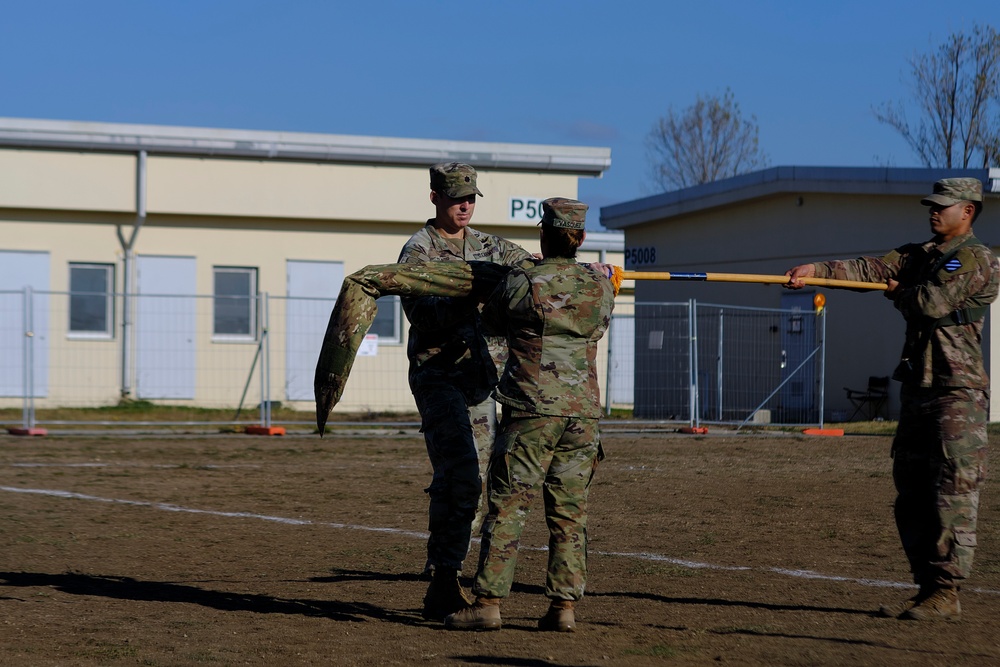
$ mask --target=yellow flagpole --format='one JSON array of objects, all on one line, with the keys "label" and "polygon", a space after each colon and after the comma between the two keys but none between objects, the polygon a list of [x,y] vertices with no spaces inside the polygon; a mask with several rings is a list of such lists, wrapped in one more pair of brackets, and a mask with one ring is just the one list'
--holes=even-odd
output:
[{"label": "yellow flagpole", "polygon": [[[779,275],[746,274],[732,273],[690,273],[626,271],[621,275],[624,280],[666,280],[749,283],[768,284],[787,284],[789,280],[787,276]],[[869,290],[885,290],[888,286],[884,283],[874,283],[836,279],[810,277],[801,279],[804,284],[824,287]]]}]

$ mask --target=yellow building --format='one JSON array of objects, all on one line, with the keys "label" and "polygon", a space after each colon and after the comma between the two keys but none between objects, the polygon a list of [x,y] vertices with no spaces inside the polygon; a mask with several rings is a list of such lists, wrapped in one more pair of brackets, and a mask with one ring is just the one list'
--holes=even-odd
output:
[{"label": "yellow building", "polygon": [[[369,264],[394,262],[405,240],[435,213],[429,199],[428,166],[443,161],[465,161],[477,167],[482,192],[473,225],[537,251],[537,204],[549,196],[578,197],[578,179],[600,177],[611,164],[608,148],[488,143],[0,118],[0,406],[18,406],[27,392],[39,407],[112,405],[122,397],[213,407],[276,401],[311,410],[313,372],[326,321],[343,277]],[[339,410],[410,411],[413,405],[406,381],[406,325],[395,298],[382,301],[371,344],[358,364]],[[622,263],[621,234],[593,233],[579,259]]]},{"label": "yellow building", "polygon": [[[906,242],[923,242],[931,237],[927,208],[919,203],[940,178],[964,176],[979,178],[984,184],[984,210],[974,226],[977,237],[995,250],[1000,246],[1000,169],[941,170],[937,169],[777,167],[715,182],[602,208],[601,221],[608,228],[626,232],[626,268],[643,271],[770,274],[780,275],[793,266],[806,262],[884,254]],[[687,300],[761,308],[811,310],[815,293],[823,291],[826,301],[826,383],[818,388],[810,383],[792,385],[796,400],[815,405],[817,392],[825,394],[825,420],[841,421],[856,410],[844,388],[864,390],[869,378],[890,376],[898,362],[904,335],[904,319],[879,293],[822,289],[786,290],[778,285],[641,281],[636,285],[635,300],[644,303]],[[1000,326],[993,325],[1000,312],[995,305],[988,316],[983,345],[991,377],[1000,377],[1000,355],[990,354],[1000,336]],[[659,369],[667,349],[654,349],[637,338],[635,354],[637,369]],[[635,411],[664,391],[654,383],[643,386],[636,382]],[[787,333],[775,329],[757,332],[756,340],[782,342]],[[898,414],[898,383],[891,383],[890,418]],[[784,353],[775,356],[775,364],[795,368]],[[991,420],[1000,420],[1000,402],[993,401]]]}]

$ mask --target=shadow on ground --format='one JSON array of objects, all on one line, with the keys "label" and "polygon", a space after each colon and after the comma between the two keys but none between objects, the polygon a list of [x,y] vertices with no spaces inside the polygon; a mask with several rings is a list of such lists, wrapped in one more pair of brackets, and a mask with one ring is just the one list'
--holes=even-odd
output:
[{"label": "shadow on ground", "polygon": [[195,604],[224,611],[246,611],[260,613],[295,614],[328,618],[339,621],[357,621],[375,619],[397,623],[412,624],[421,620],[416,614],[410,615],[363,603],[305,599],[284,598],[262,595],[213,590],[191,585],[169,582],[144,581],[128,577],[89,574],[74,572],[56,574],[21,572],[0,572],[0,585],[15,587],[48,587],[72,595],[95,596],[126,600]]}]

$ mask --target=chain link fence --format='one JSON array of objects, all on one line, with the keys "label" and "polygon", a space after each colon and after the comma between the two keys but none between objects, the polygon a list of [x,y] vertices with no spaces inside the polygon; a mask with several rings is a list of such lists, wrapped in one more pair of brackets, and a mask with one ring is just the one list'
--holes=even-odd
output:
[{"label": "chain link fence", "polygon": [[748,424],[821,425],[824,412],[825,312],[753,308],[699,303],[693,300],[679,303],[636,303],[630,308],[617,308],[610,332],[607,409],[630,408],[636,421],[685,422],[692,426],[708,423],[744,426]]},{"label": "chain link fence", "polygon": [[[272,407],[282,405],[298,414],[279,423],[313,424],[313,374],[334,299],[321,298],[196,296],[161,294],[132,295],[24,290],[0,292],[0,406],[6,423],[19,423],[21,429],[35,429],[44,410],[46,425],[96,424],[117,425],[152,424],[120,417],[105,422],[99,409],[136,401],[232,412],[232,418],[157,420],[157,425],[226,424],[273,425]],[[608,414],[626,413],[632,421],[698,424],[822,424],[824,371],[824,314],[810,311],[749,308],[692,302],[618,304],[598,362]],[[397,314],[376,327],[360,353],[338,411],[365,414],[416,413],[406,378],[408,365],[396,297],[380,299],[380,309]],[[55,411],[85,409],[69,417]]]},{"label": "chain link fence", "polygon": [[[101,409],[136,403],[216,411],[209,419],[186,418],[181,421],[158,420],[155,425],[273,425],[272,408],[284,406],[297,415],[280,423],[314,424],[313,378],[318,354],[335,299],[277,297],[261,294],[254,297],[155,294],[68,293],[27,289],[0,292],[0,413],[5,424],[19,423],[20,430],[35,429],[42,414],[45,425],[149,426],[155,423],[141,420],[141,411],[115,414],[112,420]],[[379,336],[373,333],[360,353],[351,381],[338,410],[363,415],[416,412],[406,380],[407,360],[400,332]],[[398,308],[395,296],[379,300],[380,307]],[[231,410],[231,419],[218,413]]]}]

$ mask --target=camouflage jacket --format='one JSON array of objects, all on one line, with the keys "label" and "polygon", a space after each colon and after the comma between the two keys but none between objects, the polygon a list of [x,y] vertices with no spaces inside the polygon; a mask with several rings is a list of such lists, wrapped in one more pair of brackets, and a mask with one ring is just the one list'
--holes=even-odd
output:
[{"label": "camouflage jacket", "polygon": [[[409,381],[411,390],[416,391],[424,384],[442,382],[459,387],[470,402],[478,403],[489,396],[506,359],[505,340],[494,331],[484,329],[480,317],[481,304],[473,297],[450,297],[426,296],[403,298],[402,305],[410,325],[407,354],[409,359]],[[519,246],[504,239],[469,228],[464,239],[464,253],[459,253],[429,222],[412,236],[404,246],[398,260],[399,264],[432,261],[484,261],[513,267],[525,262],[532,263],[532,255]]]},{"label": "camouflage jacket", "polygon": [[[984,307],[996,300],[1000,281],[1000,265],[995,254],[969,233],[941,244],[932,240],[922,244],[907,244],[880,258],[871,257],[814,264],[817,277],[879,282],[892,279],[901,283],[892,299],[906,321],[906,337],[900,363],[892,377],[908,385],[926,387],[961,387],[988,389],[989,381],[983,360],[981,342],[984,317],[963,323],[954,321],[965,319],[952,314],[962,309]],[[945,262],[941,261],[957,248],[957,252]]]},{"label": "camouflage jacket", "polygon": [[548,258],[534,266],[512,270],[497,287],[484,309],[483,316],[487,322],[506,331],[510,356],[505,370],[494,395],[499,402],[517,409],[539,414],[596,418],[602,415],[596,363],[597,345],[609,326],[614,303],[612,282],[599,272],[568,259]]}]

